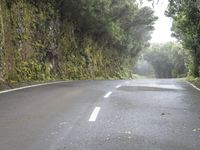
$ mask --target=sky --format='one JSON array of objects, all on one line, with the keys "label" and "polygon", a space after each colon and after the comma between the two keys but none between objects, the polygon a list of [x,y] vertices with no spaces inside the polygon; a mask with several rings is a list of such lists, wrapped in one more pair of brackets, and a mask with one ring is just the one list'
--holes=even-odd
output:
[{"label": "sky", "polygon": [[[170,30],[172,26],[172,19],[165,16],[164,14],[166,9],[168,5],[168,0],[159,0],[159,3],[154,5],[154,8],[155,14],[158,18],[158,19],[154,25],[155,29],[152,35],[151,43],[163,43],[171,41],[175,41],[175,39],[171,37],[171,30]],[[143,6],[148,6],[152,7],[152,3],[145,0],[143,0]]]}]

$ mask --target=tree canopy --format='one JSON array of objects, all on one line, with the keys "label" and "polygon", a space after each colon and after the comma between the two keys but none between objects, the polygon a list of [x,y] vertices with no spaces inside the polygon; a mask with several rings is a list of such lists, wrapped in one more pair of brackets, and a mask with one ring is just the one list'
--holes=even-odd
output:
[{"label": "tree canopy", "polygon": [[148,7],[146,7],[139,9],[137,3],[133,0],[75,0],[77,1],[71,0],[62,0],[59,5],[63,20],[71,20],[75,23],[77,27],[79,32],[83,34],[88,34],[92,36],[97,42],[102,42],[109,47],[112,47],[117,50],[127,52],[134,56],[144,47],[149,46],[148,42],[150,39],[150,33],[154,29],[153,25],[157,18],[152,14],[154,13],[152,9]]}]

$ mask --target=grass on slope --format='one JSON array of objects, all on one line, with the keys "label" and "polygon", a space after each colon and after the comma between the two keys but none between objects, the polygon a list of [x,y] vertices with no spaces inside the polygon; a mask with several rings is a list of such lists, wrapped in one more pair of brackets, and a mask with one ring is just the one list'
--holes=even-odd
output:
[{"label": "grass on slope", "polygon": [[196,86],[200,88],[200,78],[188,77],[185,79],[190,82]]}]

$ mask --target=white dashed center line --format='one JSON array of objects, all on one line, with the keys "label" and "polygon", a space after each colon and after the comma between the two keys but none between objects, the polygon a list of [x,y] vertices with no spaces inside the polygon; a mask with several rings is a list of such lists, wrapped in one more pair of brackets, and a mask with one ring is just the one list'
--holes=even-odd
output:
[{"label": "white dashed center line", "polygon": [[89,122],[95,122],[99,112],[101,108],[99,107],[95,107],[95,108],[92,113],[89,119]]},{"label": "white dashed center line", "polygon": [[108,98],[112,93],[111,91],[107,93],[104,97],[104,98]]},{"label": "white dashed center line", "polygon": [[117,85],[116,88],[117,89],[121,87],[121,85]]}]

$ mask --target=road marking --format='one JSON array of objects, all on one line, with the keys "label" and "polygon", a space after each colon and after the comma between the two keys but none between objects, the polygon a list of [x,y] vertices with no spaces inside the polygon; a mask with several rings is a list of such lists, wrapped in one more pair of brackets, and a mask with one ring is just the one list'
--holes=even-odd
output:
[{"label": "road marking", "polygon": [[121,87],[121,85],[117,85],[116,88],[117,89]]},{"label": "road marking", "polygon": [[104,97],[104,98],[108,98],[112,93],[111,91],[107,93]]},{"label": "road marking", "polygon": [[19,88],[12,89],[1,91],[0,90],[0,94],[11,92],[20,90],[29,88],[41,86],[54,84],[67,82],[69,81],[56,81],[58,82],[54,82],[39,84],[33,85],[21,87]]},{"label": "road marking", "polygon": [[99,107],[95,107],[95,108],[92,113],[89,119],[89,122],[95,122],[101,108]]},{"label": "road marking", "polygon": [[129,81],[124,82],[127,84],[129,84]]},{"label": "road marking", "polygon": [[200,89],[198,87],[191,83],[187,81],[186,80],[187,83],[197,90],[200,91]]}]

